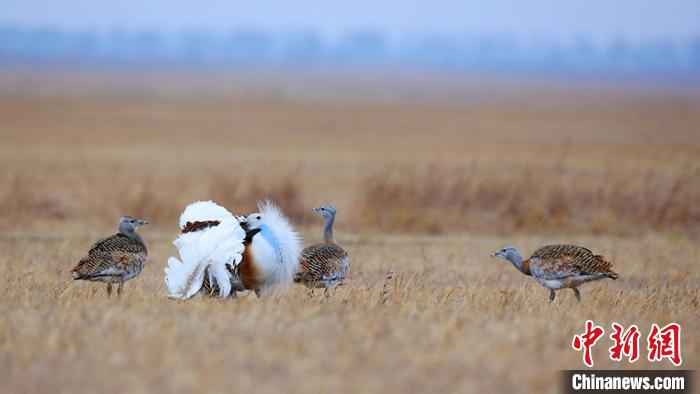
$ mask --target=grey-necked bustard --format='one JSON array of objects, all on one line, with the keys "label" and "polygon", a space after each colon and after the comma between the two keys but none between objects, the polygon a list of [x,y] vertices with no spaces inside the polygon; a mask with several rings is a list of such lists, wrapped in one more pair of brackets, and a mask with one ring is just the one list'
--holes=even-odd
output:
[{"label": "grey-necked bustard", "polygon": [[71,273],[74,280],[83,280],[107,283],[107,293],[110,297],[112,290],[112,284],[118,283],[117,294],[120,295],[124,282],[136,277],[142,270],[147,258],[147,249],[142,237],[135,231],[139,227],[149,222],[128,216],[124,216],[120,220],[118,233],[95,243],[85,257],[81,259]]},{"label": "grey-necked bustard", "polygon": [[574,291],[576,298],[580,303],[581,297],[578,288],[581,284],[606,278],[616,279],[620,276],[612,270],[612,263],[603,256],[594,254],[590,249],[573,245],[549,245],[537,249],[530,258],[524,259],[515,247],[506,247],[494,253],[493,256],[502,258],[512,263],[514,267],[524,274],[531,276],[544,287],[550,290],[549,302],[555,301],[555,290],[570,288]]},{"label": "grey-necked bustard", "polygon": [[302,251],[300,259],[300,268],[294,279],[295,283],[301,283],[312,289],[315,288],[325,288],[324,294],[327,294],[328,289],[336,286],[342,283],[348,273],[349,267],[349,260],[348,253],[339,245],[335,241],[333,233],[333,226],[336,214],[336,208],[331,205],[323,205],[312,210],[321,215],[324,220],[324,242],[307,247]]}]

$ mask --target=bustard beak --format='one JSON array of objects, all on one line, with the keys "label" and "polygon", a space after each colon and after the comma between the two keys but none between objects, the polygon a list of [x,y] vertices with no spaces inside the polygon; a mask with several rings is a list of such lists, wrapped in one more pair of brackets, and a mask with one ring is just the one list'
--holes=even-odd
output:
[{"label": "bustard beak", "polygon": [[137,224],[140,226],[143,225],[149,224],[149,222],[148,221],[143,219],[139,219]]}]

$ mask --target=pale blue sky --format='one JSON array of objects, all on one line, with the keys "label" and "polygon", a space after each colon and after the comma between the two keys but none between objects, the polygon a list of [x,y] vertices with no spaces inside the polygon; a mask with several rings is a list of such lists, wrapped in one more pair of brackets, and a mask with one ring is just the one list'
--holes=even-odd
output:
[{"label": "pale blue sky", "polygon": [[360,0],[341,2],[322,0],[273,1],[269,0],[238,1],[228,0],[193,1],[177,0],[128,0],[110,1],[88,0],[3,0],[0,15],[0,23],[9,23],[77,29],[142,29],[168,31],[188,29],[228,30],[237,27],[250,27],[274,30],[310,28],[333,35],[352,29],[367,28],[398,34],[410,32],[473,33],[512,33],[524,38],[548,38],[565,39],[581,35],[596,39],[608,40],[622,35],[629,39],[680,38],[700,35],[700,0],[485,0],[479,1],[455,0]]}]

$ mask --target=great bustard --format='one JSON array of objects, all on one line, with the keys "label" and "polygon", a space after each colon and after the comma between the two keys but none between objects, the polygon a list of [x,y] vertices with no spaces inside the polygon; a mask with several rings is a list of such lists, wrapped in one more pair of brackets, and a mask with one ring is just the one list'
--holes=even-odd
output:
[{"label": "great bustard", "polygon": [[327,294],[328,289],[334,287],[342,282],[345,278],[349,269],[349,260],[348,253],[339,245],[335,241],[333,233],[333,226],[336,214],[336,208],[330,205],[323,205],[312,210],[321,215],[324,220],[324,242],[307,247],[302,251],[300,261],[300,269],[293,280],[297,283],[302,283],[309,288],[325,288],[325,293]]},{"label": "great bustard", "polygon": [[555,301],[555,290],[570,288],[574,291],[576,298],[580,303],[581,297],[578,286],[587,282],[608,278],[615,280],[619,275],[612,270],[612,263],[603,256],[594,254],[590,249],[573,245],[549,245],[537,249],[529,259],[524,259],[515,247],[506,247],[494,253],[493,256],[502,258],[512,263],[514,267],[524,274],[531,276],[544,287],[550,290],[549,302]]},{"label": "great bustard", "polygon": [[245,219],[232,215],[228,210],[210,201],[189,204],[180,217],[180,228],[182,232],[174,242],[180,254],[180,259],[171,257],[165,270],[165,280],[169,296],[173,298],[184,299],[190,298],[202,289],[206,278],[208,290],[218,292],[219,296],[226,297],[242,290],[252,290],[258,295],[271,289],[290,285],[298,268],[301,239],[279,208],[269,201],[258,203],[259,212],[248,215]]},{"label": "great bustard", "polygon": [[128,216],[123,216],[120,220],[118,233],[95,243],[89,251],[87,256],[81,259],[71,273],[74,280],[82,280],[102,282],[107,282],[107,294],[111,297],[112,283],[118,283],[117,294],[120,295],[124,282],[136,277],[142,270],[147,259],[147,249],[142,237],[135,231],[139,227],[149,222]]}]

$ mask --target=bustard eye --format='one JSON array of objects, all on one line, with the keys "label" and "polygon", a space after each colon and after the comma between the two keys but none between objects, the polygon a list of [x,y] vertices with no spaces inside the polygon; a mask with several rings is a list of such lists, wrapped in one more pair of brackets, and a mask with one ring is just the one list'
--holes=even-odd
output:
[{"label": "bustard eye", "polygon": [[256,220],[257,218],[258,220],[261,219],[261,216],[257,215],[259,216],[256,216]]}]

